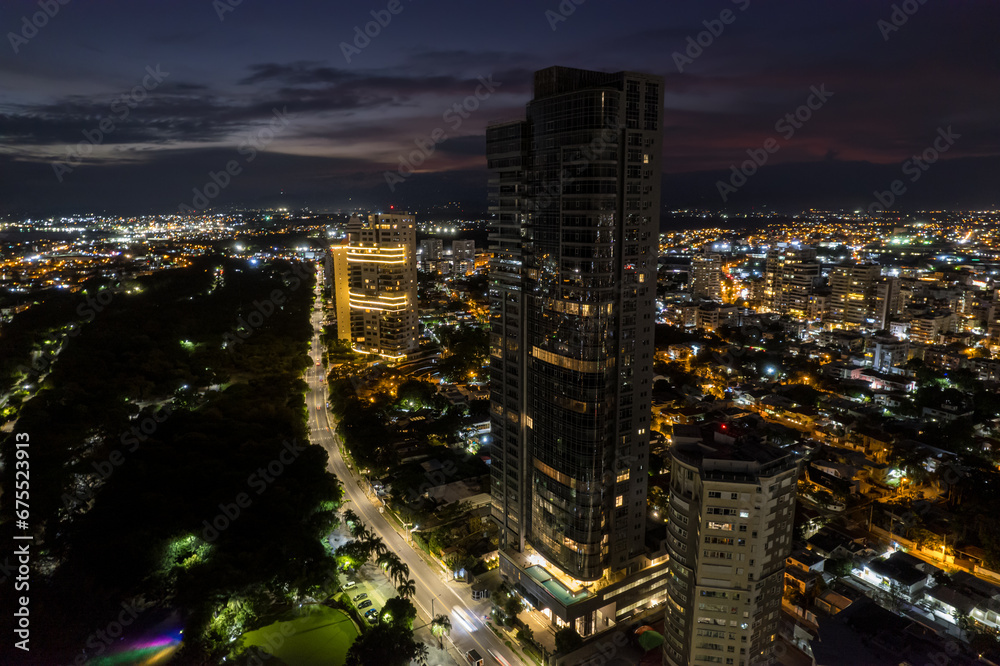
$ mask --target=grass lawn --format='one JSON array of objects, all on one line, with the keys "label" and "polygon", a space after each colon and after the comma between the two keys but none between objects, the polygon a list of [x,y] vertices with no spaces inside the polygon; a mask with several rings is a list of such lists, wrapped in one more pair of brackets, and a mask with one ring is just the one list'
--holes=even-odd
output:
[{"label": "grass lawn", "polygon": [[280,659],[289,666],[341,666],[345,663],[347,651],[359,633],[349,616],[342,611],[318,605],[301,608],[301,616],[267,626],[244,635],[244,647],[257,646]]}]

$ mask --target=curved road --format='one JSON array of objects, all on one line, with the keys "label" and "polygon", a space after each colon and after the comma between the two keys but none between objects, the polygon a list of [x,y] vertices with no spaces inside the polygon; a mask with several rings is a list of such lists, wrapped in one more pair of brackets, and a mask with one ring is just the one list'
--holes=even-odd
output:
[{"label": "curved road", "polygon": [[467,585],[448,582],[443,571],[430,565],[405,540],[369,500],[356,477],[348,469],[336,441],[335,426],[327,409],[327,389],[325,368],[322,364],[322,350],[323,302],[322,298],[323,268],[320,264],[317,275],[316,303],[320,310],[311,314],[314,331],[310,355],[315,363],[306,374],[309,389],[306,400],[310,416],[310,442],[324,447],[329,455],[329,469],[341,482],[354,511],[373,532],[381,537],[388,549],[398,555],[409,568],[411,577],[416,583],[416,594],[413,600],[418,609],[425,618],[431,618],[432,599],[434,614],[448,614],[453,628],[447,640],[455,649],[448,651],[459,663],[466,664],[465,653],[475,648],[484,659],[484,664],[499,664],[513,666],[524,663],[484,623],[481,616],[488,604],[471,600],[471,590]]}]

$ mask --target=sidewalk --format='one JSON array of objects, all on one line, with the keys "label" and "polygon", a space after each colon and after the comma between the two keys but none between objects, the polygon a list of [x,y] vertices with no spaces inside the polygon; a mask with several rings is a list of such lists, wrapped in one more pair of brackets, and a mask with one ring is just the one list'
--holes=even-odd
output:
[{"label": "sidewalk", "polygon": [[525,622],[532,630],[534,640],[542,646],[550,654],[555,653],[555,631],[551,624],[551,622],[537,611],[531,610],[525,610],[519,615],[519,619]]}]

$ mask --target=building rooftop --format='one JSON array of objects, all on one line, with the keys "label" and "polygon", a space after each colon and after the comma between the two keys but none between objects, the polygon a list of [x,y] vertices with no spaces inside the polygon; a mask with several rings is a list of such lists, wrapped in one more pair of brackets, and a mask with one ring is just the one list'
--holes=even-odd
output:
[{"label": "building rooftop", "polygon": [[969,614],[976,605],[976,601],[970,598],[957,589],[946,584],[937,586],[925,591],[925,595],[937,600],[963,614]]},{"label": "building rooftop", "polygon": [[886,578],[888,578],[906,587],[910,587],[927,578],[927,574],[920,571],[908,563],[892,556],[885,560],[873,560],[866,565],[874,572]]},{"label": "building rooftop", "polygon": [[672,453],[681,461],[700,468],[707,477],[716,477],[720,480],[725,480],[730,477],[741,477],[732,480],[750,480],[754,478],[771,476],[796,467],[799,460],[791,453],[747,438],[743,438],[730,443],[723,442],[679,444],[673,448]]},{"label": "building rooftop", "polygon": [[801,549],[789,556],[788,561],[810,568],[824,560],[825,559],[813,551],[805,549]]}]

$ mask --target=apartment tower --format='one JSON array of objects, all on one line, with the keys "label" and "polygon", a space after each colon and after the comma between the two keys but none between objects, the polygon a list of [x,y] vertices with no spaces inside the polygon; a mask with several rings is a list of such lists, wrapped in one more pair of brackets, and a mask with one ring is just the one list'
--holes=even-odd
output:
[{"label": "apartment tower", "polygon": [[833,266],[830,276],[831,294],[827,321],[837,327],[854,329],[861,328],[873,328],[875,321],[874,313],[875,305],[876,281],[880,274],[880,266],[862,263]]},{"label": "apartment tower", "polygon": [[643,549],[648,455],[661,162],[663,81],[661,77],[629,72],[607,73],[555,67],[537,72],[525,120],[493,124],[487,128],[487,153],[490,175],[491,234],[490,293],[491,309],[492,515],[500,527],[501,566],[509,565],[530,548],[549,567],[578,582],[597,581],[610,570],[626,570]]},{"label": "apartment tower", "polygon": [[711,253],[695,255],[692,259],[691,272],[690,276],[692,297],[697,300],[721,301],[721,282],[722,260],[720,255]]},{"label": "apartment tower", "polygon": [[668,532],[669,570],[665,627],[664,664],[670,666],[709,663],[744,666],[770,663],[780,620],[785,561],[791,550],[798,462],[792,454],[751,441],[743,442],[717,433],[713,444],[676,445],[672,450]]},{"label": "apartment tower", "polygon": [[354,215],[348,223],[349,246],[346,256],[350,271],[349,294],[352,349],[361,353],[378,355],[389,360],[400,360],[416,349],[418,311],[417,307],[416,246],[415,241],[416,227],[414,217],[408,214],[372,214],[366,220]]},{"label": "apartment tower", "polygon": [[771,311],[801,317],[808,316],[810,296],[820,273],[820,265],[816,258],[816,249],[807,247],[781,247],[768,252],[766,261],[764,287],[764,301]]}]

